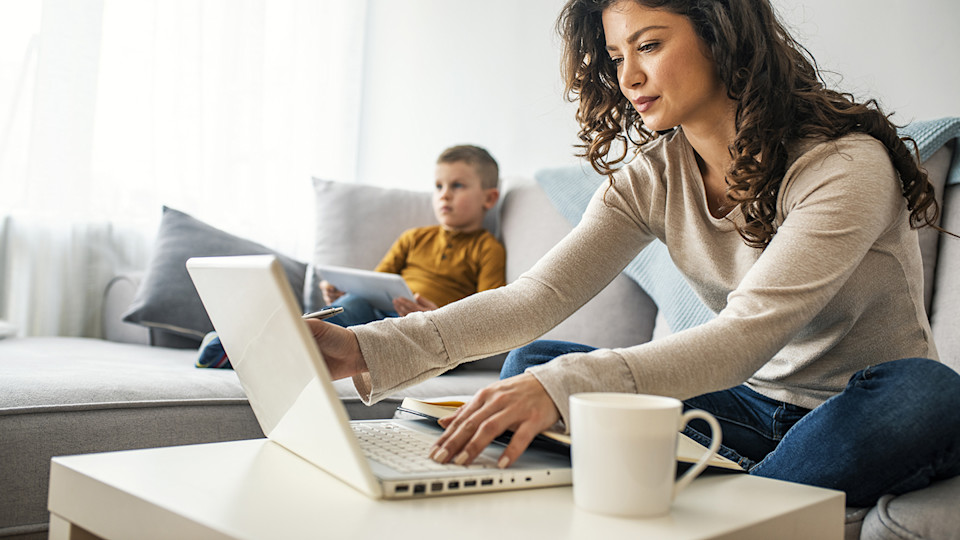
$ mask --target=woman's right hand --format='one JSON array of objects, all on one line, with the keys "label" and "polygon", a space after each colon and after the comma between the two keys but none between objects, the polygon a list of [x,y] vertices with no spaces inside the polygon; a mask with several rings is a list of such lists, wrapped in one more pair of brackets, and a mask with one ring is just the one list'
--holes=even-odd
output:
[{"label": "woman's right hand", "polygon": [[314,319],[305,320],[327,365],[331,378],[335,380],[358,375],[368,370],[355,334],[352,330],[337,325]]},{"label": "woman's right hand", "polygon": [[332,304],[346,293],[338,289],[329,282],[323,279],[319,284],[319,287],[326,305]]},{"label": "woman's right hand", "polygon": [[453,414],[440,420],[440,424],[445,430],[431,450],[430,457],[441,463],[453,462],[459,465],[469,464],[498,436],[508,430],[514,431],[510,443],[499,458],[498,467],[504,468],[515,462],[537,434],[555,424],[561,418],[558,409],[545,389],[532,374],[524,373],[494,383],[477,392],[473,398]]}]

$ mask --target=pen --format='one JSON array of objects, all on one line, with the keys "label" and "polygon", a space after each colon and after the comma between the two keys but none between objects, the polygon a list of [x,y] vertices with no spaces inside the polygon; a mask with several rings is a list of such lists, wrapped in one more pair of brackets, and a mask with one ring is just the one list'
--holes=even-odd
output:
[{"label": "pen", "polygon": [[302,315],[302,319],[316,319],[321,320],[329,318],[343,312],[345,310],[341,307],[330,307],[318,311]]}]

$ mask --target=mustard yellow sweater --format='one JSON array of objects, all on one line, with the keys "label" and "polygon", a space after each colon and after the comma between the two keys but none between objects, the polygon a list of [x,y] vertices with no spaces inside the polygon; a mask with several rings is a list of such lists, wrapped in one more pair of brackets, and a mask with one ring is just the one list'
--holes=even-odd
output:
[{"label": "mustard yellow sweater", "polygon": [[478,292],[505,285],[505,250],[495,237],[484,229],[467,233],[449,231],[438,225],[406,230],[396,241],[378,265],[376,271],[401,274],[412,291],[442,306]]}]

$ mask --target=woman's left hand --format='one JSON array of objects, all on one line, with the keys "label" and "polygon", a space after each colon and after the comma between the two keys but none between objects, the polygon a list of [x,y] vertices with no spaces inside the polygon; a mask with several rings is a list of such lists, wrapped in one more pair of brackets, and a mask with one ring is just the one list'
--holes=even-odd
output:
[{"label": "woman's left hand", "polygon": [[559,419],[559,411],[545,389],[533,375],[524,373],[495,383],[479,391],[470,402],[458,409],[456,413],[440,420],[440,424],[446,430],[431,450],[430,457],[440,463],[454,462],[461,465],[470,463],[498,436],[511,429],[514,433],[509,444],[499,459],[498,466],[504,468],[515,462],[538,433],[556,424]]}]

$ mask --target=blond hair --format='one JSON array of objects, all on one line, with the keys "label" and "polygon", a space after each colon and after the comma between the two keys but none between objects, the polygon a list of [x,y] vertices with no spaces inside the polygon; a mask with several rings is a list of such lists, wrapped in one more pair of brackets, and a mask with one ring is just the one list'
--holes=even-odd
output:
[{"label": "blond hair", "polygon": [[499,180],[499,168],[496,161],[486,149],[472,145],[458,145],[445,149],[437,159],[437,164],[446,163],[463,162],[473,167],[476,171],[481,180],[481,188],[486,189],[497,189]]}]

